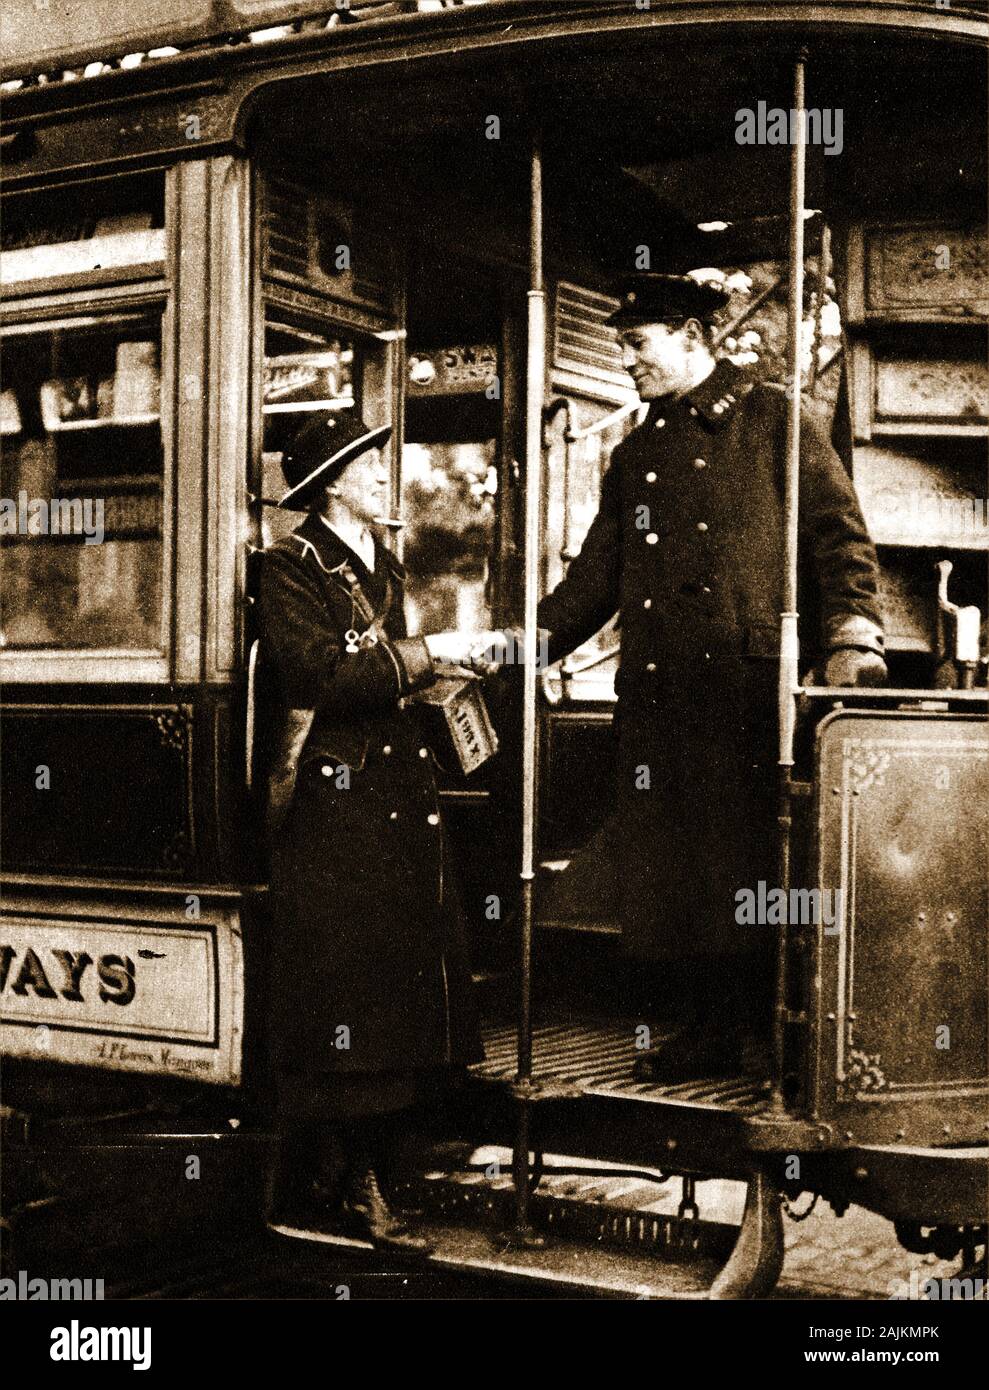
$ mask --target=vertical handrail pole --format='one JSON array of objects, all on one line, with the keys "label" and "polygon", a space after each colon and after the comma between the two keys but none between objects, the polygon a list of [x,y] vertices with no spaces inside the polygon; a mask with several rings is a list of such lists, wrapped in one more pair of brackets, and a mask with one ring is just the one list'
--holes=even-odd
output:
[{"label": "vertical handrail pole", "polygon": [[[796,136],[791,153],[789,252],[789,304],[787,358],[788,406],[785,467],[783,575],[778,696],[779,714],[779,748],[778,771],[779,884],[789,902],[792,818],[791,789],[799,666],[797,595],[800,434],[804,270],[804,223],[806,150],[805,77],[807,51],[802,49],[795,63],[793,109],[796,114]],[[775,994],[773,1028],[773,1104],[779,1109],[783,1104],[782,1090],[786,1012],[787,944],[786,913],[777,929]]]},{"label": "vertical handrail pole", "polygon": [[538,132],[532,140],[530,183],[530,283],[527,299],[527,332],[524,633],[522,855],[521,873],[522,905],[516,1090],[518,1099],[518,1125],[513,1161],[517,1232],[523,1236],[528,1232],[529,1178],[530,1091],[532,1080],[532,976],[533,904],[538,764],[537,681],[537,617],[542,489],[542,444],[546,354],[546,312],[543,276],[543,202],[541,141]]}]

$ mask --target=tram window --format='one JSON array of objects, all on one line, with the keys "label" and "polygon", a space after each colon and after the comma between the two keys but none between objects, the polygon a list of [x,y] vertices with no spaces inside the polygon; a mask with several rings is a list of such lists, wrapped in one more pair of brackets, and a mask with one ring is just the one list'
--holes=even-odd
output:
[{"label": "tram window", "polygon": [[402,454],[402,514],[405,520],[404,558],[408,568],[407,608],[410,631],[459,630],[467,631],[490,628],[492,620],[489,592],[489,565],[493,547],[496,485],[495,440],[473,443],[439,444],[407,443]]},{"label": "tram window", "polygon": [[456,630],[469,631],[492,627],[491,562],[494,553],[498,480],[497,461],[498,404],[480,395],[461,395],[422,400],[407,399],[406,438],[402,456],[403,559],[410,574],[405,596],[410,631]]},{"label": "tram window", "polygon": [[[280,463],[289,441],[313,410],[360,408],[363,355],[355,341],[312,319],[280,314],[269,318],[265,326],[262,393],[263,397],[262,495],[276,499],[285,489]],[[296,514],[273,515],[268,508],[265,540],[268,544],[285,530],[292,530],[299,522]]]},{"label": "tram window", "polygon": [[4,338],[4,376],[0,407],[0,578],[2,582],[2,643],[6,648],[162,651],[162,539],[161,318],[158,311],[46,327],[12,329]]},{"label": "tram window", "polygon": [[117,268],[164,263],[165,255],[165,180],[160,172],[120,178],[90,181],[71,187],[6,196],[0,238],[0,279],[5,285],[99,272],[102,280],[112,279]]}]

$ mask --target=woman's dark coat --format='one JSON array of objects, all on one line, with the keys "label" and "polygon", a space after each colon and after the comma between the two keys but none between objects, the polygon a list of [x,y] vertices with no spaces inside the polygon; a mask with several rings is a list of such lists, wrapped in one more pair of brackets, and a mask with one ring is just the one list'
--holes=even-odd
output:
[{"label": "woman's dark coat", "polygon": [[[471,985],[453,876],[440,820],[432,758],[403,703],[408,695],[434,678],[424,641],[406,637],[402,601],[404,570],[377,542],[374,574],[315,513],[294,533],[269,549],[263,557],[259,605],[262,662],[273,705],[269,746],[269,824],[275,931],[273,947],[273,1033],[277,1063],[282,1073],[316,1077],[421,1071],[463,1064],[479,1055],[470,995]],[[348,653],[347,632],[367,629],[344,570],[348,565],[378,617],[378,642]]]},{"label": "woman's dark coat", "polygon": [[[736,893],[775,881],[775,803],[779,618],[782,605],[783,493],[787,401],[782,389],[753,383],[725,360],[706,381],[679,400],[652,404],[644,422],[616,448],[603,483],[600,510],[565,578],[539,605],[539,626],[550,631],[550,660],[572,651],[620,611],[621,649],[617,691],[618,785],[613,841],[620,846],[619,907],[626,946],[636,955],[654,957],[745,952],[764,945],[754,929],[735,925]],[[802,636],[806,670],[812,655],[847,645],[882,651],[877,562],[850,479],[819,428],[806,417],[802,428],[800,470]]]}]

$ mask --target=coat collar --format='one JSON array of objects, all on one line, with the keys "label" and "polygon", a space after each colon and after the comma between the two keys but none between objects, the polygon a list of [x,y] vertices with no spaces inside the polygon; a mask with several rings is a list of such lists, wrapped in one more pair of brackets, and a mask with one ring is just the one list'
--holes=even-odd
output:
[{"label": "coat collar", "polygon": [[752,384],[748,372],[722,357],[717,363],[713,372],[702,382],[685,396],[684,400],[690,410],[700,416],[710,428],[719,430],[727,424]]},{"label": "coat collar", "polygon": [[[323,524],[317,512],[310,512],[306,520],[292,533],[315,549],[321,567],[327,572],[339,572],[344,564],[348,564],[360,576],[368,575],[367,570],[361,557],[347,545],[335,531]],[[375,534],[374,539],[376,566],[380,564],[399,582],[405,582],[406,570]]]}]

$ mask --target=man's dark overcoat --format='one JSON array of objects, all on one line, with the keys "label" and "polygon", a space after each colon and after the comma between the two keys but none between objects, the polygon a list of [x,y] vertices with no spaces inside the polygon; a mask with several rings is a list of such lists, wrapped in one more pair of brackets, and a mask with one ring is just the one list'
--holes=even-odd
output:
[{"label": "man's dark overcoat", "polygon": [[[783,494],[787,401],[782,388],[752,382],[730,362],[720,361],[710,377],[683,398],[653,402],[643,423],[615,448],[603,485],[599,512],[565,578],[538,606],[539,627],[549,630],[551,660],[577,647],[620,611],[621,645],[616,714],[618,777],[614,840],[619,849],[619,907],[626,947],[638,956],[660,958],[694,953],[723,955],[763,947],[751,928],[735,925],[736,892],[776,878],[774,838],[779,620],[782,603]],[[800,502],[801,610],[815,619],[801,625],[806,670],[811,655],[847,645],[882,650],[876,559],[850,479],[818,427],[805,415],[801,433]]]},{"label": "man's dark overcoat", "polygon": [[[274,1046],[279,1071],[298,1079],[408,1074],[462,1064],[479,1056],[462,924],[440,818],[432,757],[401,701],[433,678],[432,664],[422,639],[407,639],[402,605],[404,569],[376,542],[374,573],[313,513],[298,530],[266,551],[262,561],[259,608],[262,659],[271,696],[269,759],[271,874],[275,930],[272,969]],[[378,618],[378,642],[348,653],[347,632],[367,629],[343,569],[348,566]]]}]

